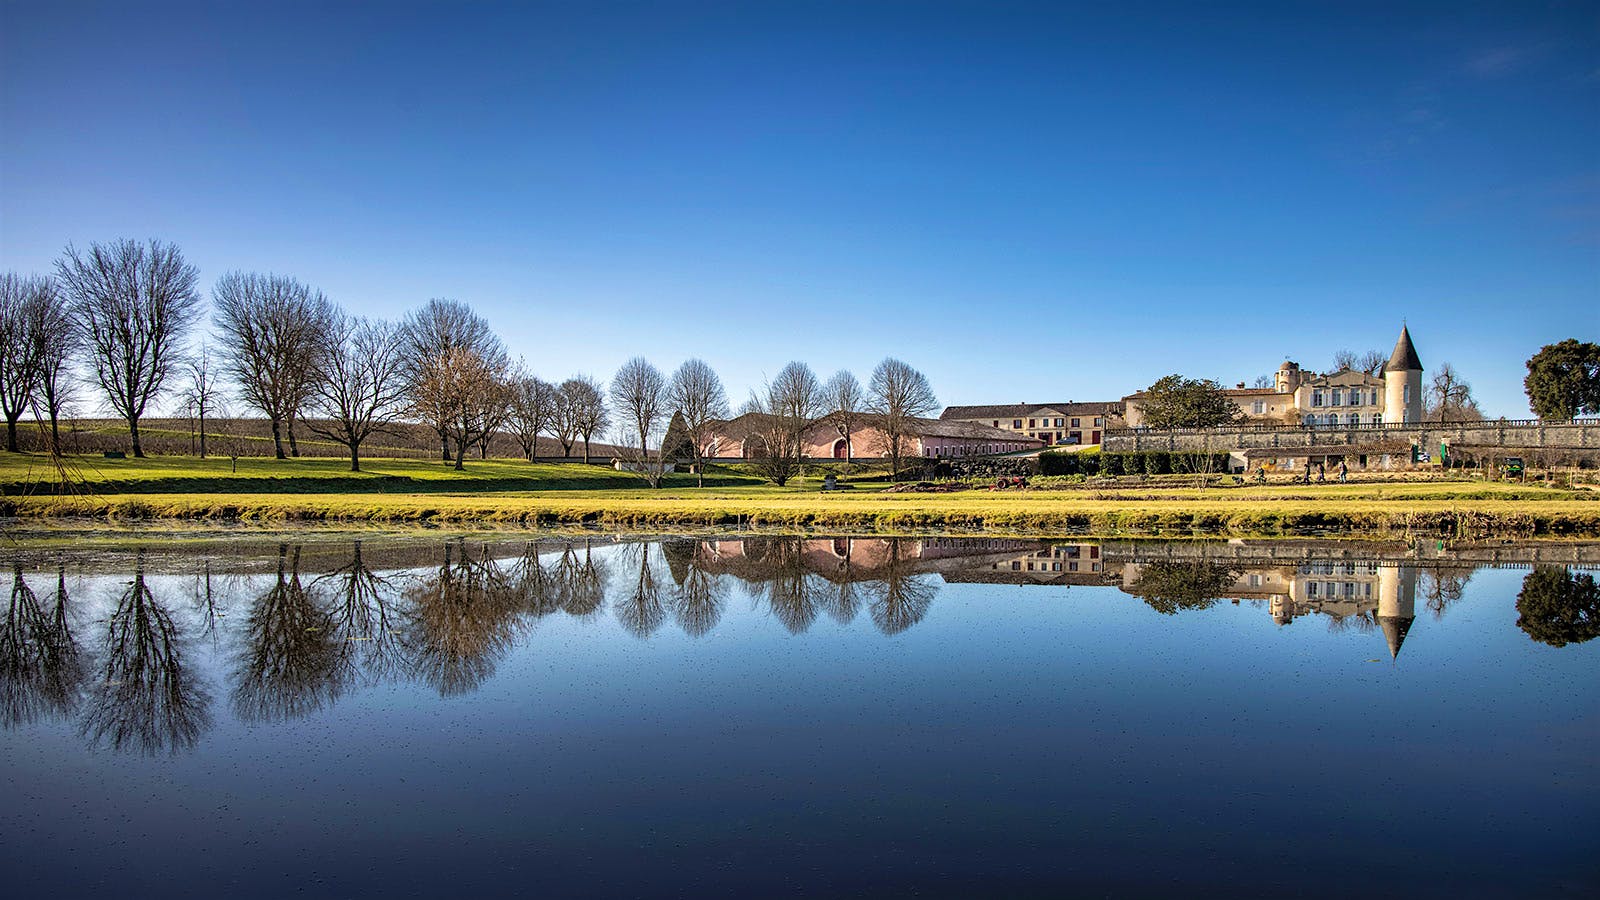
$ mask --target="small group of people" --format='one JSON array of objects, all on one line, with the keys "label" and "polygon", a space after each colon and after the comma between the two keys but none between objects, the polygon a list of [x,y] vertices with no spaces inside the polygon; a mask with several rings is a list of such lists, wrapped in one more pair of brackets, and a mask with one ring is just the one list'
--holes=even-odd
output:
[{"label": "small group of people", "polygon": [[[1311,483],[1313,467],[1316,472],[1316,482],[1326,482],[1326,461],[1320,460],[1313,466],[1309,460],[1301,480],[1305,483]],[[1337,479],[1339,483],[1346,483],[1348,479],[1348,465],[1341,457],[1337,467]],[[1264,476],[1260,480],[1264,480]]]}]

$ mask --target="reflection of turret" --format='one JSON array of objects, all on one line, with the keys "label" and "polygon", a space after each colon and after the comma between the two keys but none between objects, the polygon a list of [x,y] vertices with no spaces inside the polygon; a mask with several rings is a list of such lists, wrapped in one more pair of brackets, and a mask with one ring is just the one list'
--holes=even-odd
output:
[{"label": "reflection of turret", "polygon": [[1381,568],[1379,575],[1379,603],[1377,613],[1377,621],[1384,634],[1393,658],[1397,660],[1398,654],[1415,616],[1414,612],[1417,584],[1417,570],[1413,565]]}]

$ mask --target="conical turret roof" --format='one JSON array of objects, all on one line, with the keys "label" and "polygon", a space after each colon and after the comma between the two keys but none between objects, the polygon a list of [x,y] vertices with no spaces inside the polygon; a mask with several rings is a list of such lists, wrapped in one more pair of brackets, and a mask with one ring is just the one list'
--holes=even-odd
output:
[{"label": "conical turret roof", "polygon": [[1405,638],[1414,620],[1410,618],[1383,616],[1378,617],[1378,622],[1391,652],[1392,659],[1396,659]]},{"label": "conical turret roof", "polygon": [[1404,326],[1389,360],[1384,367],[1384,372],[1395,371],[1419,371],[1423,369],[1412,341],[1407,326]]}]

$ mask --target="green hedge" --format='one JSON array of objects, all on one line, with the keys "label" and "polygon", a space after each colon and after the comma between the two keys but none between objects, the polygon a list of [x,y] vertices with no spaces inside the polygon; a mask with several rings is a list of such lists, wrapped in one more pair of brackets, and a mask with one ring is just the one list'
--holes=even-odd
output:
[{"label": "green hedge", "polygon": [[1067,453],[1042,453],[1039,458],[1039,473],[1046,476],[1065,475],[1107,476],[1218,473],[1227,472],[1228,453],[1147,451],[1135,453],[1103,453],[1095,454]]}]

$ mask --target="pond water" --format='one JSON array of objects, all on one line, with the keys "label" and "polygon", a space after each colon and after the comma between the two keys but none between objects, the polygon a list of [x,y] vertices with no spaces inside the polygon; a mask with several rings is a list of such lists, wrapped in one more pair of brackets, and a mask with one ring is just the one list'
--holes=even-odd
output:
[{"label": "pond water", "polygon": [[9,598],[0,632],[0,830],[8,896],[345,896],[909,894],[1118,894],[1593,896],[1600,886],[1600,627],[1594,581],[1600,546],[1061,541],[1000,538],[574,537],[319,537],[308,539],[148,540],[5,550],[0,586]]}]

